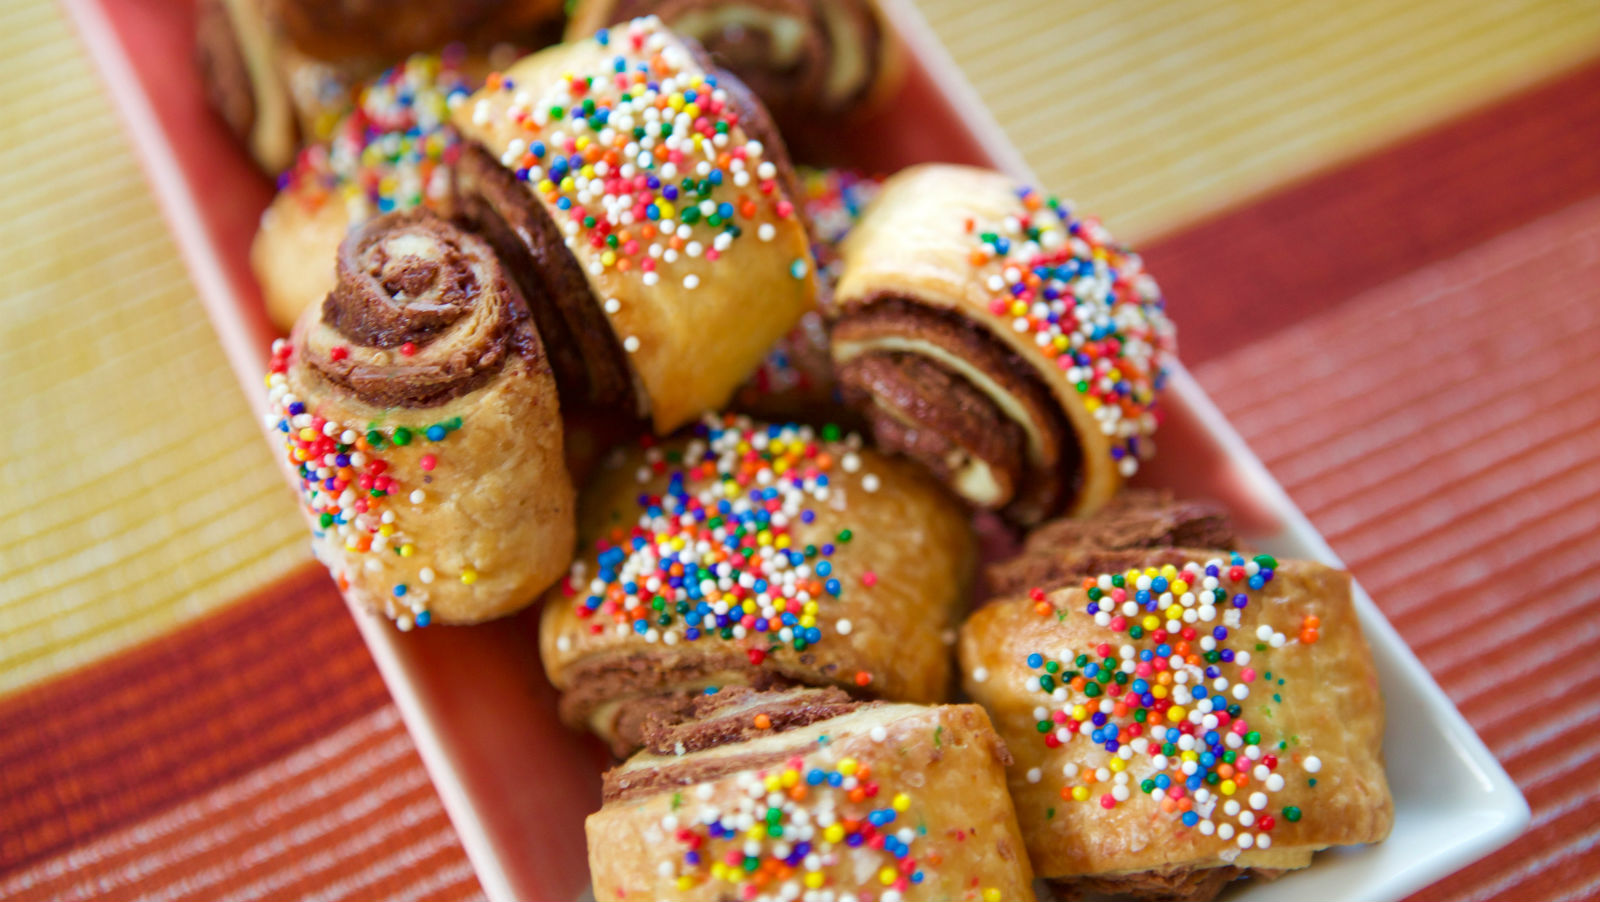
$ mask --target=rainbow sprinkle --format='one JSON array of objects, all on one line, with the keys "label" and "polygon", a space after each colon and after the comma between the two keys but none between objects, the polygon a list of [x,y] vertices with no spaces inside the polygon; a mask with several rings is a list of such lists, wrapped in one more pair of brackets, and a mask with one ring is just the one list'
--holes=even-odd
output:
[{"label": "rainbow sprinkle", "polygon": [[[716,639],[748,642],[747,655],[756,666],[773,650],[787,645],[799,651],[824,640],[824,603],[841,597],[848,589],[835,573],[831,558],[855,538],[852,529],[842,529],[827,542],[800,547],[794,536],[795,526],[814,523],[819,505],[842,509],[829,481],[839,470],[850,473],[860,470],[859,436],[842,439],[837,427],[825,426],[819,436],[809,425],[756,425],[744,417],[709,417],[697,427],[695,439],[681,452],[649,446],[636,478],[642,484],[665,475],[669,484],[661,495],[641,494],[636,524],[598,541],[598,571],[589,577],[584,562],[575,563],[565,585],[579,617],[591,620],[590,631],[599,635],[610,621],[618,632],[669,645]],[[878,480],[867,473],[861,487],[870,493]],[[851,631],[848,619],[831,625],[841,634]],[[870,682],[870,675],[857,674],[857,684]]]},{"label": "rainbow sprinkle", "polygon": [[[1089,600],[1085,612],[1097,625],[1125,635],[1130,644],[1101,643],[1077,653],[1027,655],[1028,689],[1047,697],[1034,711],[1041,742],[1052,749],[1083,740],[1102,747],[1110,756],[1099,769],[1066,763],[1061,798],[1113,809],[1141,791],[1187,828],[1235,842],[1241,849],[1270,847],[1275,820],[1270,796],[1286,785],[1277,755],[1288,743],[1269,743],[1251,726],[1241,705],[1262,676],[1251,664],[1251,651],[1228,647],[1240,639],[1241,615],[1251,602],[1250,594],[1272,582],[1277,562],[1267,554],[1248,559],[1236,552],[1226,559],[1101,575],[1082,584]],[[1257,651],[1281,648],[1294,640],[1264,624],[1253,635]],[[1036,588],[1032,594],[1039,615],[1066,618]],[[1316,617],[1308,617],[1301,629],[1301,642],[1316,641]],[[1151,774],[1134,785],[1129,771],[1138,761]],[[1291,821],[1300,819],[1300,809],[1287,807],[1279,815]],[[1310,773],[1322,763],[1312,755],[1300,763]],[[1026,777],[1037,783],[1043,776],[1036,767]]]},{"label": "rainbow sprinkle", "polygon": [[362,91],[355,109],[334,126],[328,142],[308,146],[279,178],[279,189],[290,191],[312,210],[334,197],[342,199],[353,223],[380,213],[448,203],[453,191],[450,169],[460,154],[460,137],[449,123],[449,110],[469,96],[472,84],[459,67],[459,53],[444,56],[420,54],[385,72]]},{"label": "rainbow sprinkle", "polygon": [[[424,472],[412,479],[395,471],[384,451],[419,443],[441,443],[463,426],[459,417],[418,429],[340,423],[312,410],[289,390],[287,375],[294,347],[282,338],[273,342],[268,375],[268,427],[283,436],[282,447],[287,465],[296,478],[302,502],[313,523],[314,547],[321,552],[320,542],[358,556],[392,554],[403,559],[419,555],[419,549],[405,533],[400,522],[402,499],[414,508],[427,502],[426,484],[439,464],[439,456],[431,451],[419,457],[417,466]],[[391,585],[388,607],[401,630],[428,626],[433,618],[427,603],[428,588],[438,577],[433,567],[417,569],[418,586],[403,582]],[[350,588],[349,576],[328,562],[342,591]],[[474,584],[479,574],[469,567],[458,575],[464,585]]]},{"label": "rainbow sprinkle", "polygon": [[[640,271],[645,285],[659,283],[659,266],[690,258],[714,261],[753,224],[759,241],[772,241],[777,232],[772,222],[755,223],[764,208],[781,220],[793,219],[797,212],[781,191],[776,167],[758,140],[735,140],[741,116],[713,77],[694,72],[688,51],[652,16],[597,33],[596,42],[617,52],[593,71],[569,74],[537,98],[500,73],[489,76],[486,93],[510,96],[506,115],[523,133],[510,141],[500,160],[543,199],[572,244],[585,243],[594,251],[588,262],[589,273]],[[487,96],[474,106],[473,124],[487,126],[493,114]],[[806,278],[812,264],[799,258],[789,268],[795,278]],[[691,271],[681,278],[684,288],[698,288],[702,276]]]},{"label": "rainbow sprinkle", "polygon": [[1028,187],[1016,191],[1022,212],[999,223],[981,224],[969,218],[964,227],[975,238],[970,260],[975,267],[1000,269],[986,277],[990,313],[1010,319],[1016,332],[1031,335],[1040,352],[1053,360],[1112,442],[1111,454],[1123,476],[1132,476],[1154,450],[1151,438],[1161,417],[1155,398],[1167,379],[1167,357],[1175,353],[1175,330],[1165,314],[1164,302],[1156,282],[1144,271],[1141,257],[1114,241],[1095,218],[1076,219],[1069,204],[1043,197]]},{"label": "rainbow sprinkle", "polygon": [[801,171],[804,195],[802,205],[815,241],[814,254],[820,266],[831,281],[836,281],[843,262],[837,257],[837,247],[855,227],[866,207],[881,192],[881,180],[843,169],[805,169]]}]

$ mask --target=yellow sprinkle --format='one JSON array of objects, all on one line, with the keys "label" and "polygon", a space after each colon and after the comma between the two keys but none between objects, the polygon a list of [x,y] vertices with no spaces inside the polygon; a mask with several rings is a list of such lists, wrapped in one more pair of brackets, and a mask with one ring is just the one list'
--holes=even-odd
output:
[{"label": "yellow sprinkle", "polygon": [[823,873],[819,871],[813,871],[807,873],[804,878],[805,885],[811,889],[817,889],[822,887],[824,883],[825,877]]},{"label": "yellow sprinkle", "polygon": [[1026,303],[1021,301],[1015,301],[1011,306],[1010,313],[1014,316],[1024,316],[1028,311],[1028,307]]},{"label": "yellow sprinkle", "polygon": [[577,150],[581,151],[585,149],[592,143],[592,139],[588,136],[583,136],[576,139],[575,146]]},{"label": "yellow sprinkle", "polygon": [[1168,692],[1166,687],[1161,685],[1157,685],[1150,688],[1153,696],[1159,699],[1167,698]]},{"label": "yellow sprinkle", "polygon": [[905,793],[897,793],[892,802],[892,806],[896,812],[903,812],[907,810],[910,804],[910,799]]},{"label": "yellow sprinkle", "polygon": [[547,194],[555,190],[555,185],[550,179],[542,179],[537,186],[539,192]]},{"label": "yellow sprinkle", "polygon": [[1230,796],[1236,792],[1237,787],[1234,781],[1230,779],[1222,781],[1219,787],[1222,794]]},{"label": "yellow sprinkle", "polygon": [[392,524],[384,524],[379,527],[379,533],[386,537],[393,535],[395,529]]},{"label": "yellow sprinkle", "polygon": [[1179,579],[1172,582],[1171,587],[1173,592],[1180,596],[1189,591],[1190,587],[1188,583],[1184,580]]},{"label": "yellow sprinkle", "polygon": [[858,763],[855,759],[846,757],[840,760],[837,765],[838,772],[847,777],[855,774],[858,768]]},{"label": "yellow sprinkle", "polygon": [[823,835],[825,841],[836,844],[843,841],[845,835],[843,827],[836,822],[825,829]]},{"label": "yellow sprinkle", "polygon": [[1089,715],[1087,708],[1081,704],[1073,708],[1071,715],[1075,721],[1083,721],[1087,719]]},{"label": "yellow sprinkle", "polygon": [[673,204],[664,200],[657,200],[655,204],[662,219],[671,219],[675,214],[675,208]]},{"label": "yellow sprinkle", "polygon": [[800,619],[800,624],[802,627],[809,628],[815,626],[816,622],[816,618],[811,615],[803,615]]},{"label": "yellow sprinkle", "polygon": [[406,543],[401,546],[398,553],[403,557],[408,557],[412,556],[415,550],[413,545],[410,543]]},{"label": "yellow sprinkle", "polygon": [[1089,791],[1087,787],[1079,784],[1072,789],[1072,797],[1077,801],[1084,801],[1088,799],[1089,795]]},{"label": "yellow sprinkle", "polygon": [[692,118],[699,115],[700,109],[697,103],[690,102],[683,107],[683,112]]},{"label": "yellow sprinkle", "polygon": [[1159,618],[1152,614],[1145,616],[1141,622],[1144,629],[1149,631],[1153,631],[1159,627],[1161,622]]},{"label": "yellow sprinkle", "polygon": [[463,584],[467,585],[471,585],[477,581],[478,575],[474,569],[469,568],[462,571],[460,579]]},{"label": "yellow sprinkle", "polygon": [[569,192],[575,190],[576,184],[575,180],[571,175],[564,177],[560,183],[561,190],[564,192]]},{"label": "yellow sprinkle", "polygon": [[594,168],[590,165],[586,165],[580,168],[579,173],[581,176],[587,179],[592,179],[594,176]]},{"label": "yellow sprinkle", "polygon": [[1166,617],[1170,620],[1179,620],[1183,615],[1183,610],[1181,606],[1177,604],[1173,604],[1166,609]]},{"label": "yellow sprinkle", "polygon": [[714,880],[723,881],[727,879],[727,872],[726,865],[720,862],[714,862],[711,870],[711,874]]},{"label": "yellow sprinkle", "polygon": [[1176,705],[1168,710],[1167,717],[1170,722],[1177,723],[1182,721],[1186,717],[1186,712],[1183,706]]},{"label": "yellow sprinkle", "polygon": [[791,788],[798,784],[799,778],[799,772],[793,768],[789,768],[783,773],[780,781],[783,788]]},{"label": "yellow sprinkle", "polygon": [[878,876],[881,884],[887,886],[893,884],[897,876],[897,872],[894,867],[886,866],[880,869]]},{"label": "yellow sprinkle", "polygon": [[616,261],[616,253],[610,249],[602,253],[601,260],[603,265],[609,267],[615,265]]},{"label": "yellow sprinkle", "polygon": [[300,439],[304,441],[311,441],[316,439],[318,435],[317,431],[309,427],[302,427],[299,433]]},{"label": "yellow sprinkle", "polygon": [[778,537],[775,543],[775,547],[779,549],[787,549],[791,544],[791,539],[789,535],[786,534]]},{"label": "yellow sprinkle", "polygon": [[1001,893],[998,888],[990,887],[983,890],[983,897],[986,902],[1000,902],[1001,898]]},{"label": "yellow sprinkle", "polygon": [[770,546],[772,543],[772,534],[768,531],[764,530],[757,534],[758,545],[763,546]]},{"label": "yellow sprinkle", "polygon": [[680,875],[677,879],[676,884],[678,889],[685,891],[692,888],[693,884],[692,878],[687,875]]},{"label": "yellow sprinkle", "polygon": [[1126,761],[1119,757],[1114,757],[1110,759],[1108,766],[1111,771],[1119,773],[1126,769],[1127,765]]},{"label": "yellow sprinkle", "polygon": [[1186,761],[1198,761],[1199,753],[1193,750],[1186,750],[1181,753],[1182,759]]},{"label": "yellow sprinkle", "polygon": [[817,601],[812,601],[808,601],[803,605],[802,612],[807,615],[815,616],[818,611]]}]

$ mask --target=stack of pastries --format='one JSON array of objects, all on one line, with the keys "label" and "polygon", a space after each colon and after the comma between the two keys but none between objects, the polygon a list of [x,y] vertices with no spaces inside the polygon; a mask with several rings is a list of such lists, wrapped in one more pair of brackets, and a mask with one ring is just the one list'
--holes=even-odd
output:
[{"label": "stack of pastries", "polygon": [[1318,848],[1383,840],[1393,816],[1381,761],[1382,701],[1344,572],[1251,551],[1221,507],[1125,484],[1151,454],[1175,339],[1160,290],[1139,259],[1092,218],[996,172],[944,164],[917,165],[882,179],[795,166],[785,140],[808,122],[845,121],[894,88],[899,48],[871,0],[578,2],[562,42],[490,71],[466,50],[426,53],[438,43],[520,41],[559,18],[537,3],[475,1],[454,16],[408,3],[385,34],[362,1],[315,9],[286,0],[225,4],[236,44],[243,11],[258,10],[274,46],[368,61],[412,53],[351,95],[332,127],[298,152],[264,218],[252,259],[271,313],[288,333],[271,350],[267,423],[312,528],[314,549],[353,606],[391,618],[400,630],[496,619],[536,605],[541,659],[567,725],[594,733],[620,762],[604,778],[604,806],[589,819],[590,868],[597,899],[1028,900],[1038,891],[1207,900],[1239,876],[1267,879],[1308,864]]}]

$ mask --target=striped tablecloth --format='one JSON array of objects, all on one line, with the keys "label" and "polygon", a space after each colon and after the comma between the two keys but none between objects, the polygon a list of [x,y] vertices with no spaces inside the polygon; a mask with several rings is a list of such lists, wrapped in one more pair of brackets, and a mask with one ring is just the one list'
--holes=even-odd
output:
[{"label": "striped tablecloth", "polygon": [[[1600,584],[1582,575],[1600,556],[1600,4],[1589,2],[1347,2],[1038,0],[1010,5],[922,0],[931,23],[1043,180],[1139,241],[1173,304],[1194,373],[1358,575],[1529,797],[1535,822],[1518,843],[1418,894],[1425,899],[1589,898],[1598,894],[1600,659],[1587,651],[1599,630]],[[0,8],[0,161],[0,386],[0,898],[478,898],[482,893],[387,694],[339,600],[307,560],[298,524],[101,88],[59,8],[34,0]]]}]

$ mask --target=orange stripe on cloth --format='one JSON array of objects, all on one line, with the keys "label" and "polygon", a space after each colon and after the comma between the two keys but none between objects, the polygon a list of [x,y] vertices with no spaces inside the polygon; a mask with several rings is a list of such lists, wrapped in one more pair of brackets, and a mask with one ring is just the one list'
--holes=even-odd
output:
[{"label": "orange stripe on cloth", "polygon": [[[1181,353],[1191,366],[1225,356],[1233,350],[1436,260],[1441,260],[1600,191],[1600,61],[1567,76],[1482,109],[1422,135],[1150,242],[1143,249],[1147,264],[1160,281],[1180,330]],[[1282,374],[1291,379],[1319,372],[1313,359]]]},{"label": "orange stripe on cloth", "polygon": [[245,900],[265,898],[332,899],[470,899],[482,897],[480,889],[393,705],[385,705],[295,752],[168,809],[35,864],[0,880],[0,897],[74,900],[136,894],[147,899]]},{"label": "orange stripe on cloth", "polygon": [[1600,659],[1588,651],[1600,637],[1600,583],[1588,576],[1600,554],[1600,307],[1600,197],[1595,197],[1439,261],[1196,370],[1196,375],[1347,562],[1524,790],[1533,809],[1533,827],[1517,843],[1418,894],[1417,899],[1582,898],[1596,889],[1594,845],[1600,838],[1600,756],[1590,739],[1600,714]]},{"label": "orange stripe on cloth", "polygon": [[387,694],[334,587],[320,568],[308,565],[249,598],[165,636],[71,674],[0,701],[0,847],[0,874],[36,861],[234,779],[387,704]]}]

